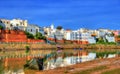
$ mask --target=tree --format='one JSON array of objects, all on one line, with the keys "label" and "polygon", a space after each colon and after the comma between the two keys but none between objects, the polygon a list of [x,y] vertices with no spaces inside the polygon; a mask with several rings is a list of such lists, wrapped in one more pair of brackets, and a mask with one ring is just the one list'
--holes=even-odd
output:
[{"label": "tree", "polygon": [[0,29],[2,30],[3,28],[4,27],[0,25]]},{"label": "tree", "polygon": [[35,34],[35,39],[42,39],[42,34],[39,32]]},{"label": "tree", "polygon": [[114,36],[114,33],[113,32],[109,35]]},{"label": "tree", "polygon": [[26,48],[26,53],[29,53],[30,49],[30,47],[28,46],[24,47]]},{"label": "tree", "polygon": [[119,38],[120,38],[120,35],[116,36]]},{"label": "tree", "polygon": [[62,26],[57,26],[57,29],[60,30],[62,29]]},{"label": "tree", "polygon": [[27,38],[34,39],[34,35],[26,31],[25,32],[26,36],[27,34]]},{"label": "tree", "polygon": [[103,37],[100,37],[97,42],[97,43],[104,44],[105,43],[103,39]]},{"label": "tree", "polygon": [[46,37],[44,36],[39,32],[37,34],[36,32],[35,39],[42,39],[46,40]]}]

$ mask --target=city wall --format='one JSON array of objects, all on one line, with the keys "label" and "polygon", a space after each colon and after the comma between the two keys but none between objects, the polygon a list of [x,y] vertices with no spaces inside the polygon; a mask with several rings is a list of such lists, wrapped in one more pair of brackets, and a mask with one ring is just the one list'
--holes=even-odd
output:
[{"label": "city wall", "polygon": [[26,36],[24,31],[16,30],[0,30],[0,42],[16,42],[29,43],[34,43],[43,42],[44,44],[44,40],[38,40],[32,39],[28,39],[27,36]]}]

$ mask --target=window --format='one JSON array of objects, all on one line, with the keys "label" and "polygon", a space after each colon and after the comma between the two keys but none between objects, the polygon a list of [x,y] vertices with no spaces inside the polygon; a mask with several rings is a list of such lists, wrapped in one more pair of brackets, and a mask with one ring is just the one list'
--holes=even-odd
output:
[{"label": "window", "polygon": [[15,25],[18,26],[18,24]]},{"label": "window", "polygon": [[20,22],[20,25],[22,25],[22,22]]},{"label": "window", "polygon": [[32,28],[31,31],[32,33]]},{"label": "window", "polygon": [[6,23],[9,24],[9,22]]},{"label": "window", "polygon": [[38,29],[36,29],[36,34],[38,31]]},{"label": "window", "polygon": [[11,27],[14,25],[10,24],[10,28]]},{"label": "window", "polygon": [[1,21],[0,21],[1,24],[3,22]]}]

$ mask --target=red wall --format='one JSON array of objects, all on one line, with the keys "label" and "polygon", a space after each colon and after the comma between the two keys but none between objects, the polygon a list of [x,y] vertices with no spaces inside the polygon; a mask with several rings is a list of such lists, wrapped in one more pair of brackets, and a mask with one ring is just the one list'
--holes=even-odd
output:
[{"label": "red wall", "polygon": [[[69,40],[65,40],[66,43],[70,43],[81,44],[89,44],[88,41],[82,41],[78,40],[80,41],[76,40],[72,41]],[[60,43],[64,43],[64,40],[56,40],[57,41],[56,42]],[[54,39],[52,38],[48,38],[48,40],[53,41],[55,41]]]},{"label": "red wall", "polygon": [[28,39],[27,42],[30,43],[39,43],[40,42],[45,43],[45,41],[43,40],[38,40],[32,39]]},{"label": "red wall", "polygon": [[38,40],[32,39],[28,39],[24,32],[25,31],[13,30],[8,31],[10,30],[0,30],[0,42],[26,42],[31,43],[44,42],[44,40]]}]

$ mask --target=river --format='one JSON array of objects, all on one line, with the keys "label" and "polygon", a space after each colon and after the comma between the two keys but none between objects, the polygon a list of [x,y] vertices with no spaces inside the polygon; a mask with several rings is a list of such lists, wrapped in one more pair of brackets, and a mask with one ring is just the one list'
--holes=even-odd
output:
[{"label": "river", "polygon": [[[74,50],[70,49],[72,50],[54,50],[49,53],[46,54],[42,54],[38,52],[39,53],[32,54],[32,52],[28,54],[19,56],[19,55],[12,57],[13,55],[11,54],[12,56],[8,55],[10,56],[3,56],[1,57],[0,55],[0,74],[25,74],[24,70],[26,69],[25,65],[27,64],[25,63],[30,64],[27,67],[27,69],[38,69],[45,70],[54,69],[58,67],[62,67],[70,65],[73,65],[79,63],[88,61],[93,60],[95,60],[96,59],[98,55],[96,54],[99,54],[95,52],[91,52],[85,51],[81,49],[72,49]],[[111,53],[108,54],[103,56],[103,58],[112,58],[116,56],[116,54],[109,54]],[[36,60],[36,58],[39,58],[39,60]],[[39,67],[41,66],[42,68]]]}]

